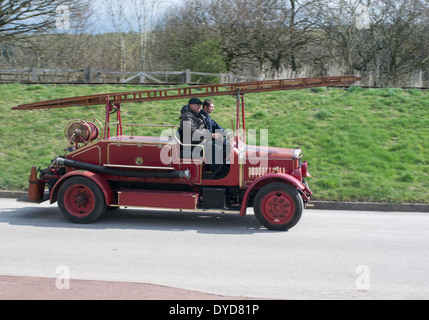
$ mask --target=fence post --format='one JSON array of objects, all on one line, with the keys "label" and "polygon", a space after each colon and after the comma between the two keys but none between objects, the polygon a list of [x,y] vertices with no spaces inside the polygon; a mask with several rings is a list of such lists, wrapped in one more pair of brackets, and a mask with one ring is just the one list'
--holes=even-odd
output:
[{"label": "fence post", "polygon": [[88,83],[92,83],[93,82],[93,78],[92,69],[91,67],[85,67],[83,71],[84,73],[84,82]]},{"label": "fence post", "polygon": [[235,79],[234,78],[234,74],[231,72],[229,72],[229,82],[232,83],[233,83]]},{"label": "fence post", "polygon": [[38,82],[37,72],[37,68],[36,67],[32,67],[31,70],[31,82],[35,83]]},{"label": "fence post", "polygon": [[190,69],[186,69],[185,72],[185,80],[186,82],[184,83],[188,84],[191,83],[192,79],[191,80],[192,74],[191,76],[191,71]]}]

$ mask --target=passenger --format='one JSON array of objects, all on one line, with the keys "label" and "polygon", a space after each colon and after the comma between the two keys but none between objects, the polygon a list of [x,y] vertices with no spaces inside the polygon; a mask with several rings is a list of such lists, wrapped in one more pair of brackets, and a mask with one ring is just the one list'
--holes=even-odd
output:
[{"label": "passenger", "polygon": [[223,133],[224,130],[218,123],[211,118],[210,114],[213,112],[214,108],[214,104],[212,100],[206,99],[203,104],[203,109],[199,112],[202,114],[206,117],[208,130],[213,133],[217,132],[215,131],[220,129]]},{"label": "passenger", "polygon": [[229,148],[230,146],[228,139],[226,139],[226,131],[214,120],[209,116],[213,113],[214,107],[214,103],[211,99],[206,99],[203,104],[203,108],[200,113],[206,117],[208,130],[212,133],[214,141],[213,146],[213,152],[214,154],[213,159],[213,163],[218,164],[214,166],[216,172],[220,172],[221,169],[226,162],[230,152]]}]

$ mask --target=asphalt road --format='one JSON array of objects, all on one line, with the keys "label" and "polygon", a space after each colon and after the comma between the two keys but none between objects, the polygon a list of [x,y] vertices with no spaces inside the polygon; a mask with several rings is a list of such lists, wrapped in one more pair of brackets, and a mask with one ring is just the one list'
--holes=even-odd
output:
[{"label": "asphalt road", "polygon": [[123,209],[110,212],[99,221],[90,225],[74,225],[65,221],[55,205],[24,205],[8,199],[0,199],[0,276],[20,276],[53,279],[52,286],[66,284],[65,279],[71,278],[69,285],[78,280],[90,280],[153,284],[224,296],[278,299],[429,299],[429,213],[363,212],[307,210],[298,225],[288,232],[273,232],[262,229],[250,210],[247,218],[229,214],[215,214],[160,212]]}]

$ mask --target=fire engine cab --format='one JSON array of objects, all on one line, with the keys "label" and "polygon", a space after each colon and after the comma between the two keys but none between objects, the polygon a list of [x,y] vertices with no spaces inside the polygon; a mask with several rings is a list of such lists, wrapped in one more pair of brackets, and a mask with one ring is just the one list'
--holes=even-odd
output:
[{"label": "fire engine cab", "polygon": [[[253,207],[256,218],[266,228],[272,230],[288,230],[297,224],[312,195],[306,180],[310,176],[300,148],[276,148],[246,144],[246,128],[244,95],[250,93],[352,84],[360,79],[353,76],[308,78],[288,80],[276,80],[141,91],[135,92],[105,94],[53,100],[17,106],[13,110],[24,110],[62,108],[81,106],[105,105],[105,124],[94,118],[72,120],[66,125],[64,133],[67,145],[63,156],[54,159],[48,168],[37,171],[35,165],[31,170],[27,202],[40,203],[49,200],[51,204],[57,202],[61,212],[73,223],[91,223],[98,219],[110,208],[126,207],[139,208],[158,208],[185,211],[226,212],[237,212],[242,216],[246,215],[247,208]],[[227,148],[221,170],[215,176],[207,160],[208,148],[203,144],[194,145],[186,144],[176,135],[178,125],[162,126],[164,134],[158,137],[134,135],[138,127],[157,125],[123,123],[121,116],[121,106],[128,102],[147,102],[161,100],[186,99],[222,95],[233,95],[237,101],[235,130],[225,135]],[[116,119],[112,119],[112,114],[116,114]],[[187,148],[194,152],[184,152]]]}]

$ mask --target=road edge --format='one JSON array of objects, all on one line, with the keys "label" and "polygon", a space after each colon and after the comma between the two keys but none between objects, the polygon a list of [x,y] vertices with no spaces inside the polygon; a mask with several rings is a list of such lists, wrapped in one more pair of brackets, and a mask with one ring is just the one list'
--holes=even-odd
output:
[{"label": "road edge", "polygon": [[325,210],[329,210],[360,211],[368,211],[391,212],[429,212],[429,204],[421,204],[405,203],[401,204],[387,203],[380,203],[358,202],[346,202],[324,201],[314,201],[310,202],[311,206],[309,209]]},{"label": "road edge", "polygon": [[[356,211],[370,211],[393,212],[429,212],[429,204],[401,203],[403,204],[387,203],[356,202],[348,202],[326,201],[311,201],[308,209],[325,210],[333,210]],[[27,195],[27,192],[17,191],[10,191],[0,190],[0,198],[12,199],[16,199],[24,197]]]}]

